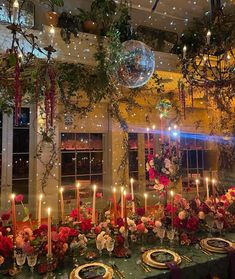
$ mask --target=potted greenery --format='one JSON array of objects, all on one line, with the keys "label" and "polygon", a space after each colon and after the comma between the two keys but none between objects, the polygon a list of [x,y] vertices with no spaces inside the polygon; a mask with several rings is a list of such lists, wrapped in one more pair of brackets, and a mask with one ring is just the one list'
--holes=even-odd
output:
[{"label": "potted greenery", "polygon": [[62,0],[41,0],[41,4],[42,3],[49,7],[50,9],[51,10],[46,13],[46,21],[47,25],[53,26],[57,26],[58,22],[58,15],[56,11],[55,13],[55,7],[63,7],[64,5],[64,1]]},{"label": "potted greenery", "polygon": [[88,33],[97,34],[98,30],[98,24],[97,24],[95,15],[92,9],[91,11],[86,11],[82,9],[78,8],[79,12],[79,14],[78,16],[82,24],[83,30],[84,32]]}]

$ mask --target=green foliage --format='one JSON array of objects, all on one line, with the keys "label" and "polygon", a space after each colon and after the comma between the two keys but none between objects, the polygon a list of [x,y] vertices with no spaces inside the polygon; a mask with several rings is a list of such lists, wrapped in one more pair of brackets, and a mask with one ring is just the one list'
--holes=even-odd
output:
[{"label": "green foliage", "polygon": [[45,4],[47,6],[52,10],[50,11],[54,11],[55,7],[63,7],[64,5],[64,1],[62,0],[41,0],[41,3]]}]

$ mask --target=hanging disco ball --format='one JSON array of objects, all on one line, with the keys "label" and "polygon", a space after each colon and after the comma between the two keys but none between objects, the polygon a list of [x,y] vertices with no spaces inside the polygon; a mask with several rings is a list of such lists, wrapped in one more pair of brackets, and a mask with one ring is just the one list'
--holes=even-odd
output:
[{"label": "hanging disco ball", "polygon": [[150,78],[154,72],[155,68],[155,57],[154,53],[147,45],[142,42],[134,40],[130,40],[123,43],[124,54],[123,61],[117,73],[117,80],[119,84],[125,87],[130,88],[135,88],[140,87],[147,83]]}]

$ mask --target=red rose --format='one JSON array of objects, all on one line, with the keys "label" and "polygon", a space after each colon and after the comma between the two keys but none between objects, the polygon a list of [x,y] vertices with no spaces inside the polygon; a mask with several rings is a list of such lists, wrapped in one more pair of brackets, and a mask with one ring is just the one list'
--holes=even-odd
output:
[{"label": "red rose", "polygon": [[12,252],[13,248],[13,244],[11,239],[7,237],[1,236],[0,234],[0,253],[3,257],[7,257]]},{"label": "red rose", "polygon": [[191,231],[194,231],[198,229],[198,226],[199,222],[198,218],[197,218],[193,216],[191,217],[189,217],[187,221],[186,228]]},{"label": "red rose", "polygon": [[137,208],[136,211],[137,215],[142,216],[144,216],[145,212],[145,209],[143,208]]},{"label": "red rose", "polygon": [[168,186],[170,181],[166,176],[160,176],[159,179],[160,184],[165,185],[163,186]]},{"label": "red rose", "polygon": [[82,232],[88,232],[90,231],[92,227],[91,223],[91,219],[84,219],[86,220],[82,220],[82,222],[80,224],[80,228]]},{"label": "red rose", "polygon": [[169,203],[167,204],[165,209],[167,213],[171,213],[173,209],[173,213],[175,214],[177,210],[177,208],[173,206],[173,207],[172,209],[171,203]]},{"label": "red rose", "polygon": [[17,195],[16,195],[15,199],[16,203],[20,203],[23,202],[24,196],[21,194]]},{"label": "red rose", "polygon": [[178,229],[182,229],[185,225],[185,220],[179,220],[181,219],[177,216],[173,221],[174,227]]},{"label": "red rose", "polygon": [[70,228],[69,235],[70,237],[74,237],[78,236],[78,231],[76,229],[72,228]]},{"label": "red rose", "polygon": [[77,217],[77,209],[73,209],[70,214],[70,218],[71,217],[74,219],[78,218]]},{"label": "red rose", "polygon": [[119,228],[125,225],[124,224],[123,218],[118,218],[117,220],[117,224]]},{"label": "red rose", "polygon": [[6,221],[9,220],[10,216],[10,213],[6,212],[7,213],[2,213],[1,217],[2,221]]}]

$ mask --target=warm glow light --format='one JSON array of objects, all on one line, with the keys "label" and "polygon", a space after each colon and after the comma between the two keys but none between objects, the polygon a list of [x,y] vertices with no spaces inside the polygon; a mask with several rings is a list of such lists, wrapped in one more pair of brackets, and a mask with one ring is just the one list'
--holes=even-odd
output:
[{"label": "warm glow light", "polygon": [[55,34],[55,30],[53,26],[51,26],[50,31],[49,29],[50,34],[54,35]]},{"label": "warm glow light", "polygon": [[15,194],[13,192],[11,195],[11,199],[14,200],[15,198]]},{"label": "warm glow light", "polygon": [[149,130],[151,129],[147,128],[147,132],[149,132]]},{"label": "warm glow light", "polygon": [[195,181],[197,185],[199,182],[199,180],[197,179]]},{"label": "warm glow light", "polygon": [[41,201],[43,197],[43,195],[41,193],[39,196],[39,200]]},{"label": "warm glow light", "polygon": [[51,212],[51,208],[48,208],[47,212],[48,210],[48,216],[50,216]]},{"label": "warm glow light", "polygon": [[134,181],[133,177],[132,179],[131,177],[130,182],[133,183]]},{"label": "warm glow light", "polygon": [[97,187],[96,185],[93,185],[93,190],[95,191]]},{"label": "warm glow light", "polygon": [[19,8],[19,4],[18,0],[15,0],[13,4],[13,8]]},{"label": "warm glow light", "polygon": [[173,198],[174,194],[174,191],[172,190],[171,189],[170,194]]},{"label": "warm glow light", "polygon": [[206,176],[206,182],[210,181],[209,180],[208,176],[207,178]]},{"label": "warm glow light", "polygon": [[183,52],[186,52],[187,51],[187,47],[188,46],[184,45],[183,50]]},{"label": "warm glow light", "polygon": [[125,191],[124,190],[124,187],[121,187],[121,192]]},{"label": "warm glow light", "polygon": [[216,180],[215,182],[215,179],[212,179],[212,183],[215,184]]},{"label": "warm glow light", "polygon": [[208,30],[207,35],[207,37],[210,37],[211,36],[211,32],[212,31]]},{"label": "warm glow light", "polygon": [[62,193],[63,193],[64,190],[62,186],[60,189],[61,194]]},{"label": "warm glow light", "polygon": [[160,119],[164,118],[163,117],[163,114],[160,114]]},{"label": "warm glow light", "polygon": [[174,129],[177,129],[179,127],[176,125],[174,125]]},{"label": "warm glow light", "polygon": [[152,127],[153,131],[156,127],[154,124]]},{"label": "warm glow light", "polygon": [[116,192],[116,188],[114,186],[113,191],[115,194]]},{"label": "warm glow light", "polygon": [[78,188],[80,187],[80,183],[78,181],[76,184],[77,189]]},{"label": "warm glow light", "polygon": [[126,191],[124,189],[123,194],[125,197],[126,195]]},{"label": "warm glow light", "polygon": [[171,131],[171,127],[168,127],[168,130]]},{"label": "warm glow light", "polygon": [[145,200],[147,198],[148,194],[146,193],[144,193]]}]

